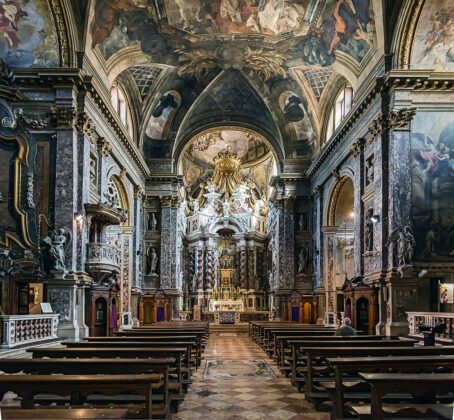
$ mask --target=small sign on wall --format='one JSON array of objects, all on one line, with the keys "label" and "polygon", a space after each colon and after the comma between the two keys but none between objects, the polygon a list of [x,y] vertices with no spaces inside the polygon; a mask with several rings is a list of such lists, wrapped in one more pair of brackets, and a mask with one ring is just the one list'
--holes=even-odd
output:
[{"label": "small sign on wall", "polygon": [[42,315],[43,314],[52,314],[53,312],[52,308],[50,303],[45,302],[40,304],[41,308]]},{"label": "small sign on wall", "polygon": [[440,303],[443,304],[453,304],[454,302],[454,284],[440,284]]}]

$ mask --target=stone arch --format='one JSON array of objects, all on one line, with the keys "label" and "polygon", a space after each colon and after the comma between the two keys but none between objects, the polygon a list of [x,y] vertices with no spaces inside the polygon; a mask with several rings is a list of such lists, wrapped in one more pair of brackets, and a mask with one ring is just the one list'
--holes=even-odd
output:
[{"label": "stone arch", "polygon": [[174,163],[177,163],[184,148],[190,140],[202,132],[222,126],[229,125],[251,130],[261,135],[271,145],[279,161],[284,160],[285,152],[279,128],[276,124],[271,112],[260,95],[247,80],[241,72],[234,70],[226,70],[219,74],[196,100],[183,119],[173,147],[172,156]]},{"label": "stone arch", "polygon": [[353,202],[354,198],[354,183],[352,178],[348,175],[343,175],[335,184],[330,193],[328,202],[326,220],[326,226],[330,226],[332,227],[337,226],[336,214],[338,207],[341,203],[342,198],[341,193],[345,192],[344,188],[350,188],[351,184],[352,200]]},{"label": "stone arch", "polygon": [[133,226],[132,215],[133,214],[128,193],[123,181],[119,175],[114,175],[114,174],[109,177],[108,185],[108,189],[110,183],[115,188],[118,195],[119,205],[122,209],[127,211],[127,219],[123,226]]}]

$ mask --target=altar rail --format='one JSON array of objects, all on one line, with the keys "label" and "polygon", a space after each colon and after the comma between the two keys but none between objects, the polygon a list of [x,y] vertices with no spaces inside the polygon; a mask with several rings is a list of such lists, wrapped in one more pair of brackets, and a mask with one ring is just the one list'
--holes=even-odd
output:
[{"label": "altar rail", "polygon": [[40,315],[1,315],[0,320],[2,328],[2,342],[0,347],[5,348],[13,348],[20,345],[36,343],[36,342],[58,338],[57,333],[57,328],[59,320],[59,314],[42,314]]},{"label": "altar rail", "polygon": [[410,335],[420,335],[419,330],[419,326],[423,324],[430,326],[434,326],[443,322],[446,326],[446,330],[444,334],[436,334],[437,337],[442,338],[452,339],[454,334],[454,313],[428,312],[407,312],[407,315],[409,327],[409,331]]}]

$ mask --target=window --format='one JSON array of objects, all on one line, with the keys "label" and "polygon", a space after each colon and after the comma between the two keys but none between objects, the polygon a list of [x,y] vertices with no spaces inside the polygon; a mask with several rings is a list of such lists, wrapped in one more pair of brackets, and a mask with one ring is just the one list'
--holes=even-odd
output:
[{"label": "window", "polygon": [[121,87],[114,85],[111,90],[111,102],[122,122],[131,136],[133,136],[132,121],[131,113],[128,105],[126,99],[126,97]]},{"label": "window", "polygon": [[326,136],[326,140],[330,139],[334,132],[339,126],[344,118],[348,113],[352,107],[353,89],[349,86],[344,86],[341,90],[337,97],[329,116],[327,129]]}]

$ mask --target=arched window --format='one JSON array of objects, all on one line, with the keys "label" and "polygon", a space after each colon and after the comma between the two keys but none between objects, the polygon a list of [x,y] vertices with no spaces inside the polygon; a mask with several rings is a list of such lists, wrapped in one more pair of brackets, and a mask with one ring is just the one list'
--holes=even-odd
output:
[{"label": "arched window", "polygon": [[344,118],[348,113],[352,106],[353,90],[351,86],[345,85],[340,91],[337,97],[329,116],[327,129],[326,134],[326,140],[329,140],[335,131],[339,126]]},{"label": "arched window", "polygon": [[131,113],[123,90],[119,85],[114,85],[111,90],[111,102],[117,113],[127,130],[129,134],[133,137],[133,127]]}]

